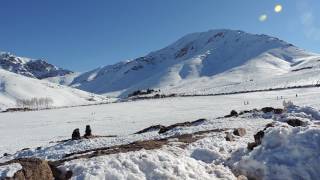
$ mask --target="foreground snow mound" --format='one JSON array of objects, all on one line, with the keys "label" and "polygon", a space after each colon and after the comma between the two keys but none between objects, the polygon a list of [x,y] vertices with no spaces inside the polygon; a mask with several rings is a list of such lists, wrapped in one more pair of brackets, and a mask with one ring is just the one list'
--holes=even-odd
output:
[{"label": "foreground snow mound", "polygon": [[88,160],[83,159],[76,162],[69,162],[64,165],[64,168],[73,170],[73,179],[128,179],[132,180],[155,179],[197,179],[200,177],[204,180],[216,179],[220,178],[229,179],[236,179],[230,170],[230,169],[221,165],[211,165],[209,173],[207,167],[202,165],[196,160],[185,155],[181,149],[172,149],[168,151],[159,150],[151,151],[142,150],[137,152],[123,153],[107,156],[98,157]]},{"label": "foreground snow mound", "polygon": [[320,175],[320,168],[319,164],[320,160],[320,131],[319,127],[277,127],[273,128],[269,128],[260,146],[254,149],[248,156],[246,156],[238,163],[237,168],[243,174],[251,178],[259,179],[263,176],[263,179],[317,179]]},{"label": "foreground snow mound", "polygon": [[16,172],[22,169],[22,166],[18,163],[12,163],[12,164],[1,166],[0,167],[0,179],[4,179],[9,177],[13,177]]}]

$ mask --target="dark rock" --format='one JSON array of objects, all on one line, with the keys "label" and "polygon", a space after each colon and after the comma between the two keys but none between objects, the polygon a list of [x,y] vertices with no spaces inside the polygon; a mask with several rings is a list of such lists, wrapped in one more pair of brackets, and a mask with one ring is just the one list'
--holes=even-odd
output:
[{"label": "dark rock", "polygon": [[234,130],[233,133],[234,135],[242,137],[243,136],[246,134],[246,129],[244,128],[238,128]]},{"label": "dark rock", "polygon": [[80,131],[79,128],[77,128],[73,131],[72,136],[72,140],[77,140],[81,139]]},{"label": "dark rock", "polygon": [[303,126],[306,124],[304,122],[298,119],[289,119],[287,122],[289,125],[295,127],[299,126]]},{"label": "dark rock", "polygon": [[253,147],[259,146],[254,142],[250,143],[248,143],[247,149],[252,150],[255,148]]},{"label": "dark rock", "polygon": [[265,107],[260,110],[265,113],[273,112],[274,110],[274,108],[272,107]]},{"label": "dark rock", "polygon": [[237,111],[233,110],[232,110],[229,115],[224,116],[227,118],[232,117],[237,117],[238,115]]},{"label": "dark rock", "polygon": [[48,162],[49,165],[51,169],[53,175],[55,179],[56,180],[67,180],[71,178],[73,174],[72,171],[67,171],[65,172],[61,170],[58,168],[57,167],[53,162]]},{"label": "dark rock", "polygon": [[161,128],[165,128],[165,126],[161,125],[153,125],[155,126],[151,126],[142,130],[135,133],[136,134],[140,134],[153,131],[160,130]]},{"label": "dark rock", "polygon": [[280,108],[276,108],[275,110],[274,108],[274,113],[277,114],[282,114],[284,110]]},{"label": "dark rock", "polygon": [[254,136],[255,142],[257,145],[260,145],[262,141],[262,137],[263,138],[265,133],[263,132],[265,131],[261,131],[257,132]]},{"label": "dark rock", "polygon": [[179,127],[187,127],[192,125],[192,123],[190,122],[186,122],[182,123],[177,123],[166,127],[162,128],[159,130],[159,134],[165,133],[166,132],[174,128]]},{"label": "dark rock", "polygon": [[232,134],[228,132],[227,134],[226,132],[226,138],[225,136],[226,141],[234,141],[234,138]]},{"label": "dark rock", "polygon": [[266,124],[266,125],[264,129],[265,130],[269,128],[270,127],[275,127],[275,122],[273,122]]},{"label": "dark rock", "polygon": [[263,139],[265,133],[263,132],[265,131],[261,131],[257,132],[254,136],[255,142],[249,143],[248,144],[247,148],[250,150],[252,150],[256,147],[261,144],[262,140],[262,137]]},{"label": "dark rock", "polygon": [[85,133],[84,137],[88,137],[92,136],[92,131],[90,125],[86,125]]},{"label": "dark rock", "polygon": [[4,153],[3,156],[5,157],[11,155],[8,153]]},{"label": "dark rock", "polygon": [[191,123],[193,126],[197,126],[207,121],[207,119],[199,119],[197,120],[191,122]]}]

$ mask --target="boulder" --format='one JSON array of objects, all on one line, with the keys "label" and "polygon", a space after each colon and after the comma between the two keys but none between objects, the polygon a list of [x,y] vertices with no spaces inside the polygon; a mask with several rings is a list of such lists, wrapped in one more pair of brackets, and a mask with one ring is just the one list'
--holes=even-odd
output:
[{"label": "boulder", "polygon": [[72,136],[72,140],[77,140],[81,139],[80,131],[79,128],[77,128],[73,131]]},{"label": "boulder", "polygon": [[17,163],[21,164],[22,168],[22,169],[16,172],[12,178],[6,178],[9,180],[43,180],[41,179],[48,180],[53,180],[55,179],[52,173],[50,166],[49,166],[47,161],[42,160],[34,158],[23,158],[21,159],[17,159],[10,162],[11,163]]},{"label": "boulder", "polygon": [[237,117],[238,116],[238,112],[234,110],[233,109],[230,113],[230,114],[225,116],[226,118],[233,117]]},{"label": "boulder", "polygon": [[226,138],[225,136],[226,141],[234,141],[234,135],[233,137],[232,133],[228,132],[227,134],[226,132]]},{"label": "boulder", "polygon": [[264,136],[265,132],[264,134],[264,131],[260,131],[258,132],[254,135],[255,142],[258,144],[256,145],[260,145]]},{"label": "boulder", "polygon": [[134,134],[140,134],[153,131],[160,130],[161,128],[165,128],[165,126],[161,125],[155,125],[151,126],[142,130],[139,131]]},{"label": "boulder", "polygon": [[86,125],[85,133],[84,137],[86,137],[84,138],[92,136],[92,131],[90,125]]},{"label": "boulder", "polygon": [[265,133],[263,132],[265,131],[261,131],[257,132],[254,136],[255,142],[249,143],[248,144],[247,148],[250,150],[252,150],[257,146],[261,144],[262,140],[262,137],[263,139]]},{"label": "boulder", "polygon": [[244,128],[236,128],[233,132],[234,135],[242,137],[243,136],[246,134],[246,129]]},{"label": "boulder", "polygon": [[272,107],[265,107],[260,110],[265,113],[273,112],[274,110],[274,108]]},{"label": "boulder", "polygon": [[276,108],[275,110],[274,108],[274,113],[277,114],[282,114],[284,110],[280,108]]},{"label": "boulder", "polygon": [[298,119],[289,119],[288,121],[287,119],[287,124],[289,124],[291,126],[295,127],[300,126],[304,126],[305,124],[306,123]]}]

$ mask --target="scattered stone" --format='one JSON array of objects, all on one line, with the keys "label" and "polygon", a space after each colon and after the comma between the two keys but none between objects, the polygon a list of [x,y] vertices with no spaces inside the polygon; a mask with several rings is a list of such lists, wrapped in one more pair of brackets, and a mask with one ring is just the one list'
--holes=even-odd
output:
[{"label": "scattered stone", "polygon": [[239,175],[237,178],[237,180],[248,180],[248,178],[247,177],[243,175]]},{"label": "scattered stone", "polygon": [[282,114],[284,110],[280,108],[276,108],[275,110],[274,108],[274,113],[277,114]]},{"label": "scattered stone", "polygon": [[251,143],[248,143],[247,149],[248,148],[249,150],[253,150],[254,148],[255,147],[261,144],[262,140],[262,137],[263,139],[265,133],[263,132],[265,131],[261,131],[257,132],[254,136],[255,142]]},{"label": "scattered stone", "polygon": [[179,127],[188,127],[192,125],[192,123],[190,122],[186,122],[182,123],[178,123],[165,127],[164,127],[159,130],[159,134],[165,133],[166,132],[174,128]]},{"label": "scattered stone", "polygon": [[229,132],[226,133],[226,139],[225,137],[226,141],[234,141],[234,136]]},{"label": "scattered stone", "polygon": [[207,119],[201,118],[203,119],[199,119],[191,122],[191,123],[193,126],[197,126],[207,121]]},{"label": "scattered stone", "polygon": [[259,146],[254,142],[250,142],[252,143],[248,143],[247,148],[248,149],[251,151],[255,148],[253,147]]},{"label": "scattered stone", "polygon": [[257,132],[254,136],[255,142],[259,145],[260,145],[262,141],[262,137],[263,138],[265,133],[263,132],[265,131],[261,131]]},{"label": "scattered stone", "polygon": [[237,117],[238,115],[237,111],[233,110],[232,110],[229,115],[226,115],[225,118],[233,117]]},{"label": "scattered stone", "polygon": [[274,110],[274,108],[272,107],[265,107],[260,110],[265,113],[273,112]]},{"label": "scattered stone", "polygon": [[233,132],[234,135],[242,137],[243,136],[246,134],[246,129],[244,128],[236,128]]},{"label": "scattered stone", "polygon": [[153,125],[155,126],[151,126],[142,130],[135,133],[136,134],[140,134],[153,131],[160,130],[161,128],[165,128],[165,126],[161,125]]},{"label": "scattered stone", "polygon": [[275,127],[275,122],[273,122],[266,124],[266,125],[264,129],[265,130],[269,128],[270,127]]},{"label": "scattered stone", "polygon": [[72,171],[67,171],[65,172],[61,170],[58,168],[57,167],[54,163],[55,162],[48,162],[49,165],[51,169],[53,175],[55,179],[56,180],[67,180],[71,178],[73,174]]},{"label": "scattered stone", "polygon": [[90,125],[86,125],[85,134],[84,136],[85,138],[93,136],[92,135],[92,131]]},{"label": "scattered stone", "polygon": [[79,128],[77,128],[73,131],[72,136],[72,140],[77,140],[81,139],[80,131]]},{"label": "scattered stone", "polygon": [[304,126],[305,124],[306,123],[298,119],[290,119],[287,121],[287,125],[288,124],[291,126],[295,127],[300,126]]}]

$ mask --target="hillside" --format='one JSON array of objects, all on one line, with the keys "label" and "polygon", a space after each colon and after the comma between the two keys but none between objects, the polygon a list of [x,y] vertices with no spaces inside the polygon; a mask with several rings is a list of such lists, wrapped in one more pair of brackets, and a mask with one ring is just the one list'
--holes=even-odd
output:
[{"label": "hillside", "polygon": [[[207,32],[188,34],[167,47],[136,59],[99,68],[84,73],[59,77],[49,78],[51,80],[87,91],[100,94],[111,94],[116,96],[125,97],[134,91],[148,88],[159,89],[164,93],[206,94],[211,93],[231,92],[241,90],[268,89],[274,87],[285,87],[293,85],[302,85],[316,83],[320,78],[319,68],[320,66],[320,56],[316,54],[307,52],[279,39],[265,35],[259,35],[246,33],[242,31],[228,30],[212,30]],[[67,81],[58,79],[67,79]]]},{"label": "hillside", "polygon": [[50,64],[44,60],[40,59],[33,59],[24,57],[20,57],[6,52],[0,52],[0,68],[4,69],[8,71],[12,72],[29,77],[40,79],[57,76],[61,76],[72,73],[72,71],[63,69]]},{"label": "hillside", "polygon": [[52,106],[56,107],[63,106],[70,106],[97,103],[107,100],[103,97],[72,88],[40,80],[32,78],[27,77],[4,70],[0,68],[0,110],[4,110],[4,109],[17,106],[17,100],[29,100],[33,98],[49,98],[53,101]]}]

